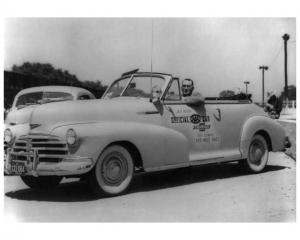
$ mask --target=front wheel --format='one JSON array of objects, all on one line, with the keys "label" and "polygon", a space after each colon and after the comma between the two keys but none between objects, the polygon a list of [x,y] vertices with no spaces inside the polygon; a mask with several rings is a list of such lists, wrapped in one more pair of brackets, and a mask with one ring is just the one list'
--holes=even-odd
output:
[{"label": "front wheel", "polygon": [[50,189],[55,187],[61,182],[62,178],[63,177],[57,176],[41,176],[37,177],[29,176],[21,176],[21,178],[26,185],[33,189],[40,190],[45,190]]},{"label": "front wheel", "polygon": [[266,165],[268,161],[269,154],[268,147],[267,143],[264,137],[260,135],[255,135],[252,139],[249,146],[247,159],[241,163],[246,167],[246,169],[252,172],[257,173],[262,171]]},{"label": "front wheel", "polygon": [[95,166],[89,175],[88,180],[90,186],[92,191],[98,196],[105,195],[112,196],[121,194],[125,192],[128,188],[131,182],[133,176],[134,168],[133,160],[131,155],[126,148],[119,145],[112,145],[104,150],[100,156]]}]

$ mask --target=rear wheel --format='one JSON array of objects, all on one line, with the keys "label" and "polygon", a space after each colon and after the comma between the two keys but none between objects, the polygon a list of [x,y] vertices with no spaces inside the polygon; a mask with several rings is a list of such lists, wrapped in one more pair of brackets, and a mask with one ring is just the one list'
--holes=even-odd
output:
[{"label": "rear wheel", "polygon": [[21,176],[21,178],[26,185],[33,189],[41,190],[45,190],[50,189],[55,187],[61,182],[62,178],[63,177],[57,176],[41,176],[37,177],[29,176]]},{"label": "rear wheel", "polygon": [[260,135],[255,135],[252,139],[249,146],[247,159],[246,160],[242,162],[242,165],[246,167],[246,169],[252,172],[257,173],[262,171],[266,165],[268,161],[269,154],[268,147],[267,143],[264,137]]},{"label": "rear wheel", "polygon": [[88,181],[92,191],[97,195],[107,195],[112,196],[121,194],[125,192],[128,188],[131,182],[133,176],[134,168],[133,160],[131,155],[127,149],[119,145],[112,145],[104,150],[100,156],[94,168],[89,175]]}]

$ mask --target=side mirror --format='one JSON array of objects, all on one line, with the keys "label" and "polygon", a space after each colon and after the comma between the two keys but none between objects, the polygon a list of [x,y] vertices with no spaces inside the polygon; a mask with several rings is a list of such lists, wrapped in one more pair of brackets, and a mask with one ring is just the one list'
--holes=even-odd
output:
[{"label": "side mirror", "polygon": [[194,106],[200,106],[204,104],[204,98],[200,96],[189,96],[191,97],[186,97],[184,100],[187,105]]}]

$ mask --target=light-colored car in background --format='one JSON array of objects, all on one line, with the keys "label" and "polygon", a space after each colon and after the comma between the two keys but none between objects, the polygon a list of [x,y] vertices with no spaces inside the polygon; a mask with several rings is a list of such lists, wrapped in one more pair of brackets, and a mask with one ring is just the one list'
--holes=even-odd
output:
[{"label": "light-colored car in background", "polygon": [[72,101],[40,105],[34,109],[29,124],[25,125],[15,134],[11,129],[7,128],[4,134],[8,147],[5,169],[7,174],[20,175],[24,182],[32,188],[43,189],[57,185],[63,177],[79,177],[87,180],[90,187],[95,194],[118,195],[127,190],[135,173],[140,172],[150,172],[205,164],[238,161],[248,170],[257,173],[262,171],[267,163],[270,151],[284,151],[290,144],[282,127],[272,119],[259,107],[249,101],[227,100],[205,100],[195,97],[182,98],[179,79],[169,74],[132,71],[124,74],[118,79],[114,81],[104,94],[102,99],[86,101]]},{"label": "light-colored car in background", "polygon": [[48,103],[52,102],[63,101],[69,101],[80,100],[95,99],[95,96],[89,91],[85,89],[76,87],[66,86],[42,86],[38,87],[34,87],[21,90],[15,97],[11,109],[7,113],[5,121],[5,125],[12,126],[20,124],[28,123],[30,117],[33,110],[39,105]]}]

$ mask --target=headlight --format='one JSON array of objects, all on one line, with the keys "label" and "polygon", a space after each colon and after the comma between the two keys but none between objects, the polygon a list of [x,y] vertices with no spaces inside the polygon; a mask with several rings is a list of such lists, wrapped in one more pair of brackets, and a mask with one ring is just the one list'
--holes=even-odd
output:
[{"label": "headlight", "polygon": [[73,129],[69,129],[66,133],[66,141],[68,145],[73,145],[75,144],[77,140],[77,136],[75,131]]},{"label": "headlight", "polygon": [[6,129],[4,133],[4,140],[7,144],[11,144],[13,141],[13,134],[11,130],[10,129]]}]

